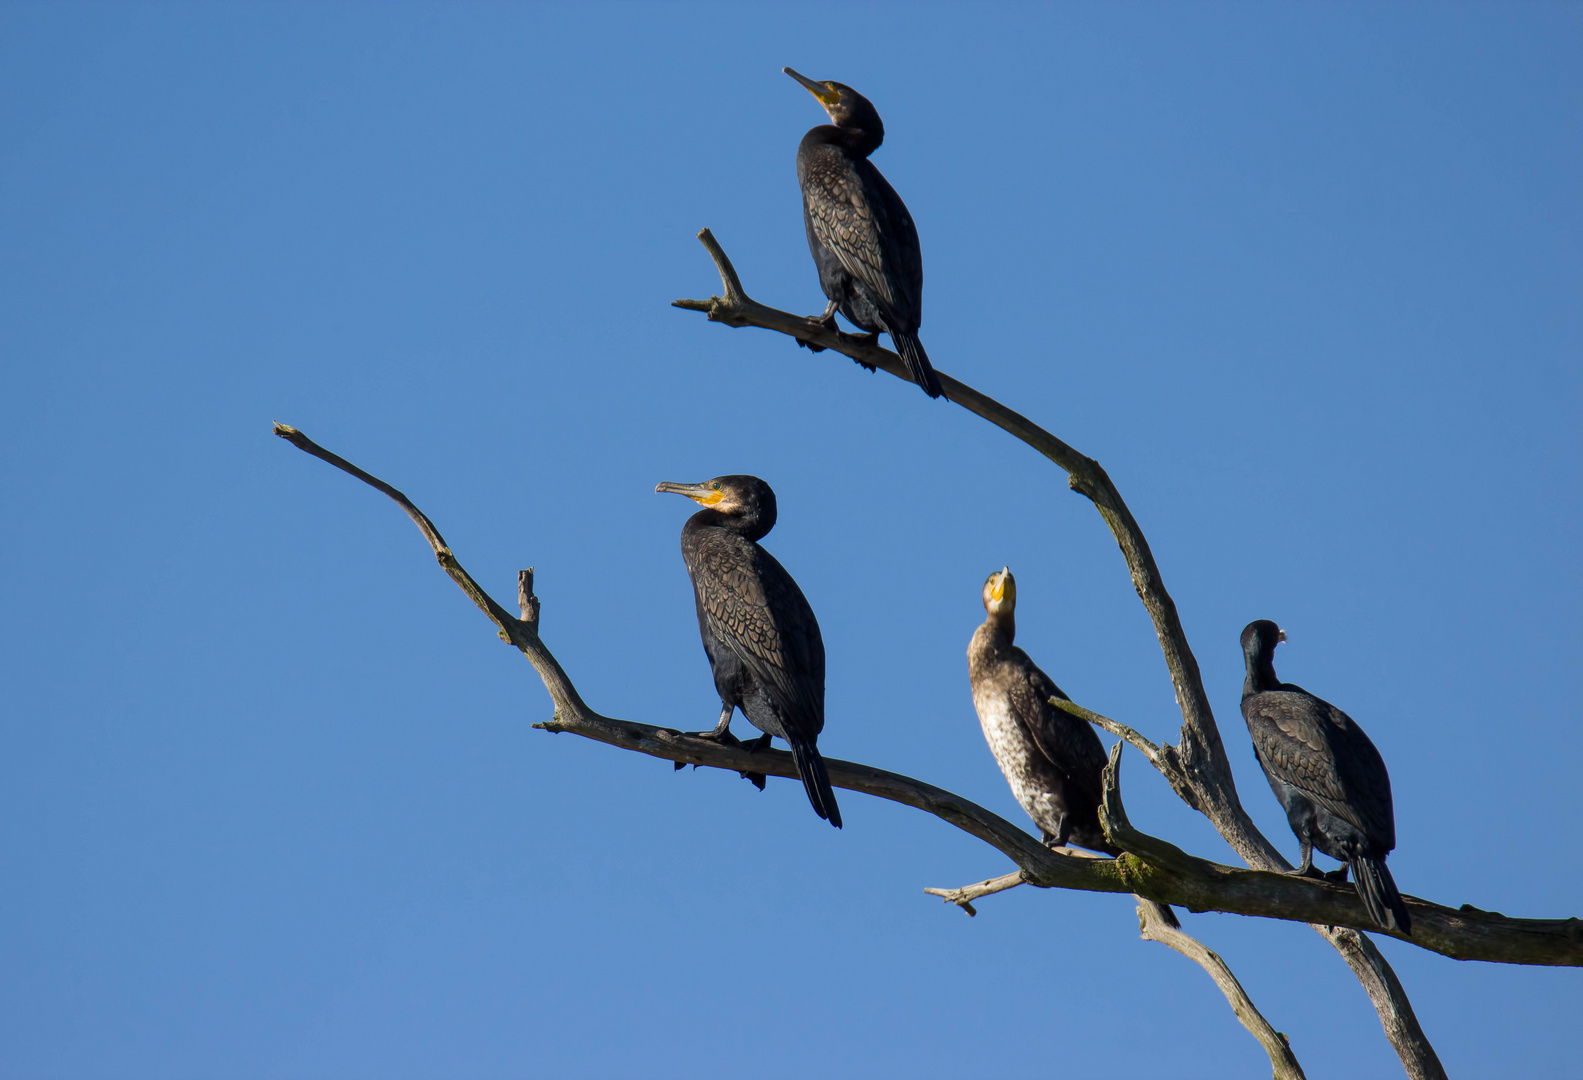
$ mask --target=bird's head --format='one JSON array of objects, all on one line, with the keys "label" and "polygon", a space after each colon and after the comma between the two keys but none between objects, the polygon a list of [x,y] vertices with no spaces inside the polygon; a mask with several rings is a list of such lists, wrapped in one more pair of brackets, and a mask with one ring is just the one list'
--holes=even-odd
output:
[{"label": "bird's head", "polygon": [[848,86],[834,81],[814,81],[787,66],[783,71],[804,86],[821,104],[836,127],[861,129],[877,139],[883,139],[883,125],[875,108],[869,100]]},{"label": "bird's head", "polygon": [[987,613],[993,619],[1007,619],[1014,615],[1016,600],[1016,580],[1007,567],[990,574],[984,585],[982,593],[983,603]]},{"label": "bird's head", "polygon": [[775,523],[777,510],[774,492],[766,482],[755,476],[734,473],[698,483],[661,482],[656,487],[656,492],[681,494],[725,518],[727,522],[753,540],[768,533]]},{"label": "bird's head", "polygon": [[1276,646],[1286,640],[1286,633],[1273,621],[1262,619],[1247,624],[1241,635],[1241,645],[1246,656],[1250,658],[1259,658],[1267,662],[1271,660]]}]

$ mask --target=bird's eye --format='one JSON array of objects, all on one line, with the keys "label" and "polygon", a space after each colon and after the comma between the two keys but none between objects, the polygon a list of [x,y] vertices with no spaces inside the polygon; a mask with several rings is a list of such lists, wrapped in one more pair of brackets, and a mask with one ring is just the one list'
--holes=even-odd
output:
[{"label": "bird's eye", "polygon": [[714,482],[712,485],[712,489],[716,491],[721,490],[721,484],[718,482]]}]

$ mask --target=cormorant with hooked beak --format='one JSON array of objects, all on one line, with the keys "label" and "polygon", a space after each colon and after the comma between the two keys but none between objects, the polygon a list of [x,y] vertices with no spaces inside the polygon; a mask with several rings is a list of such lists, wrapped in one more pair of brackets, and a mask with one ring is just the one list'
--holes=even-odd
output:
[{"label": "cormorant with hooked beak", "polygon": [[967,652],[974,705],[987,741],[1018,802],[1040,828],[1047,846],[1064,846],[1070,840],[1086,848],[1115,855],[1121,852],[1106,840],[1098,817],[1107,754],[1092,726],[1049,703],[1051,697],[1070,700],[1021,648],[1014,646],[1016,583],[1008,568],[988,577],[981,592],[987,618],[973,635]]},{"label": "cormorant with hooked beak", "polygon": [[1286,635],[1273,621],[1258,620],[1249,624],[1240,635],[1247,669],[1241,707],[1260,764],[1301,845],[1299,874],[1313,874],[1313,848],[1347,864],[1362,902],[1376,925],[1410,934],[1410,917],[1384,859],[1395,846],[1393,803],[1389,776],[1381,755],[1364,732],[1346,713],[1298,686],[1279,681],[1273,666],[1273,652]]},{"label": "cormorant with hooked beak", "polygon": [[869,334],[888,333],[914,381],[933,399],[942,396],[942,387],[917,334],[921,322],[922,260],[916,228],[905,204],[868,157],[883,141],[884,127],[872,102],[842,83],[812,80],[787,67],[782,70],[808,89],[824,108],[833,123],[809,129],[800,143],[796,160],[809,247],[818,268],[821,287],[830,302],[820,319],[833,328],[836,310]]},{"label": "cormorant with hooked beak", "polygon": [[842,820],[817,742],[824,723],[825,655],[817,619],[793,577],[757,542],[773,528],[777,514],[775,494],[764,480],[748,475],[727,475],[697,484],[661,482],[655,491],[686,495],[704,508],[686,521],[681,536],[682,553],[694,588],[699,629],[723,708],[717,726],[702,737],[735,743],[728,726],[737,708],[764,734],[756,745],[765,746],[773,735],[787,742],[815,813],[839,828]]}]

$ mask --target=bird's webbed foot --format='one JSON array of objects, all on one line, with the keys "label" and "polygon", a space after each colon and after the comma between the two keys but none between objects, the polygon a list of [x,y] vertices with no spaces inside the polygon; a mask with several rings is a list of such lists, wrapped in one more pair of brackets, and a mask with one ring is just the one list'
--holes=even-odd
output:
[{"label": "bird's webbed foot", "polygon": [[[772,737],[769,733],[764,733],[757,738],[740,745],[750,754],[766,748],[770,745]],[[761,791],[765,790],[767,782],[767,775],[762,773],[741,770],[740,775],[751,782]]]},{"label": "bird's webbed foot", "polygon": [[1313,849],[1311,841],[1306,838],[1301,841],[1300,858],[1300,865],[1290,873],[1294,876],[1309,878],[1323,878],[1323,874],[1313,866]]},{"label": "bird's webbed foot", "polygon": [[[839,335],[840,331],[836,321],[835,316],[838,306],[835,301],[830,301],[822,315],[808,317],[808,322]],[[815,353],[825,351],[826,347],[805,341],[799,338],[797,342],[799,346],[804,347]]]},{"label": "bird's webbed foot", "polygon": [[730,731],[730,725],[735,709],[735,704],[723,704],[722,711],[715,728],[709,731],[689,732],[690,736],[707,740],[734,747],[741,746],[741,742]]},{"label": "bird's webbed foot", "polygon": [[1324,872],[1319,875],[1324,879],[1329,882],[1340,884],[1345,884],[1348,880],[1350,866],[1346,864],[1342,864],[1338,869],[1328,872]]},{"label": "bird's webbed foot", "polygon": [[[850,341],[861,346],[878,346],[879,332],[862,335],[843,335]],[[878,366],[857,358],[852,358],[855,363],[871,373],[877,372]]]},{"label": "bird's webbed foot", "polygon": [[1046,846],[1052,848],[1059,848],[1067,846],[1072,829],[1069,817],[1063,814],[1059,820],[1057,830],[1053,833],[1046,829],[1042,831],[1042,843]]}]

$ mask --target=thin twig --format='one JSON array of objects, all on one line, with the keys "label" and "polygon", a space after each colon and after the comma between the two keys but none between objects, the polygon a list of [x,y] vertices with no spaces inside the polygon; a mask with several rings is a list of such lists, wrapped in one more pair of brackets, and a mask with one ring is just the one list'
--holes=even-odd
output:
[{"label": "thin twig", "polygon": [[1049,704],[1070,714],[1120,737],[1140,751],[1153,764],[1163,769],[1158,763],[1161,748],[1132,728],[1077,704],[1067,699],[1053,696],[1048,699]]},{"label": "thin twig", "polygon": [[[1003,891],[1029,881],[1022,871],[1017,872],[967,886],[952,888],[926,887],[923,892],[942,897],[948,903],[958,904],[972,917],[978,913],[968,901]],[[1049,850],[1061,855],[1074,858],[1105,859],[1110,857],[1076,847],[1050,845]]]},{"label": "thin twig", "polygon": [[976,916],[977,912],[971,901],[1025,884],[1027,880],[1021,870],[992,879],[955,889],[927,887],[923,892],[942,897],[946,903],[956,904],[970,916]]},{"label": "thin twig", "polygon": [[1161,774],[1188,806],[1198,808],[1199,801],[1192,779],[1184,773],[1175,747],[1157,745],[1131,727],[1063,698],[1050,697],[1049,704],[1118,736],[1137,749]]}]

